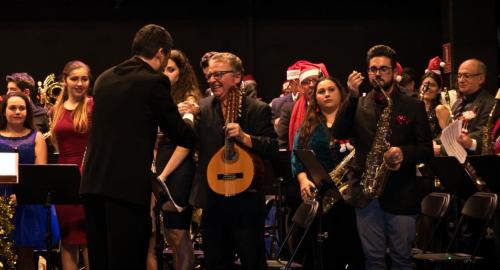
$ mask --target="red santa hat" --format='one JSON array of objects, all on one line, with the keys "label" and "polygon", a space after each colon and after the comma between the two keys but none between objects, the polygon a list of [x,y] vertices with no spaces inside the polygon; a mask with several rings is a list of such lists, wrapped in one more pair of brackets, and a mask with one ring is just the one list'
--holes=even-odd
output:
[{"label": "red santa hat", "polygon": [[397,77],[396,75],[396,80],[398,83],[402,81],[403,68],[402,67],[400,63],[398,61],[396,64],[396,71]]},{"label": "red santa hat", "polygon": [[325,65],[322,63],[305,63],[301,65],[301,69],[299,77],[299,82],[301,82],[307,78],[311,76],[315,76],[325,77],[329,76],[329,74],[327,70]]},{"label": "red santa hat", "polygon": [[309,62],[304,60],[301,60],[297,61],[289,67],[288,66],[287,73],[287,80],[289,81],[291,80],[298,79],[300,74],[301,69],[301,65],[307,63],[311,63]]},{"label": "red santa hat", "polygon": [[441,69],[442,68],[445,66],[445,62],[443,62],[439,56],[435,56],[434,58],[430,59],[428,65],[427,69],[425,69],[425,73],[429,72],[433,72],[439,75],[441,75],[442,74]]},{"label": "red santa hat", "polygon": [[250,81],[254,81],[255,83],[255,81],[254,77],[250,74],[246,74],[245,76],[244,74],[242,81],[246,81],[244,82]]}]

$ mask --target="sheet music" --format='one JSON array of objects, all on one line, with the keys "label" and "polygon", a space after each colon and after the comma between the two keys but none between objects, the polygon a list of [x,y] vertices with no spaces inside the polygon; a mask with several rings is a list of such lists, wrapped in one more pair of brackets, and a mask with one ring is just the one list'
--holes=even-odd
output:
[{"label": "sheet music", "polygon": [[182,207],[177,204],[176,203],[172,196],[168,187],[165,183],[166,182],[159,180],[161,179],[157,179],[157,180],[160,184],[164,192],[167,194],[168,198],[172,203],[176,209],[179,213],[183,211],[185,208],[186,207]]},{"label": "sheet music", "polygon": [[466,150],[458,143],[457,139],[460,134],[462,126],[462,119],[454,121],[444,129],[443,129],[442,133],[440,137],[442,144],[447,154],[456,158],[463,165],[466,159],[467,154]]},{"label": "sheet music", "polygon": [[12,183],[10,184],[18,183],[18,153],[0,153],[0,183],[4,182],[5,183]]}]

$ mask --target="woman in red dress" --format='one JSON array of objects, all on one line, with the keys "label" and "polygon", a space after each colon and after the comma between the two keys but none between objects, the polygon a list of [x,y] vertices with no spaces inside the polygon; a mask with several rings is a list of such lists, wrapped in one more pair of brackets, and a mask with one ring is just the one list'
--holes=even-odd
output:
[{"label": "woman in red dress", "polygon": [[[52,110],[53,119],[51,127],[52,139],[59,152],[58,164],[76,164],[81,167],[87,143],[88,133],[90,127],[91,115],[93,104],[93,100],[87,94],[90,84],[90,67],[81,61],[70,61],[65,66],[62,72],[62,79],[65,85],[62,92]],[[56,209],[61,231],[61,256],[62,266],[64,270],[78,270],[79,250],[82,249],[85,269],[89,270],[86,240],[84,212],[83,205],[57,205]]]}]

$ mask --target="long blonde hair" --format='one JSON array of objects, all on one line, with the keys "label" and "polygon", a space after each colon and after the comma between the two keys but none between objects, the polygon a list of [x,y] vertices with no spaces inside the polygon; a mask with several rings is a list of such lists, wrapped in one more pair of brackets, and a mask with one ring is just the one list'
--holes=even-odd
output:
[{"label": "long blonde hair", "polygon": [[[72,113],[72,118],[74,130],[79,133],[87,133],[89,126],[89,118],[88,105],[89,99],[85,97],[77,106]],[[52,109],[53,121],[52,119],[51,130],[52,132],[56,125],[61,119],[64,113],[64,103],[69,97],[67,86],[66,83],[62,92],[57,99],[56,103]],[[79,60],[75,60],[67,63],[64,67],[62,73],[62,81],[65,82],[69,75],[71,71],[76,69],[83,68],[88,71],[89,81],[91,77],[90,67],[86,64]],[[54,135],[54,132],[51,133]]]}]

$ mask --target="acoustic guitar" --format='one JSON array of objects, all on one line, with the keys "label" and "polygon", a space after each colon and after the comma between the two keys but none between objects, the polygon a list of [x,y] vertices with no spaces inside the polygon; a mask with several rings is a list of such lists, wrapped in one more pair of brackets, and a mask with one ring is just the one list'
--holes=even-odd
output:
[{"label": "acoustic guitar", "polygon": [[[243,148],[236,144],[233,138],[226,138],[224,146],[213,155],[207,167],[207,178],[210,189],[216,193],[228,197],[236,195],[243,192],[249,188],[252,183],[255,173],[255,168],[252,156]],[[234,122],[241,116],[242,94],[237,90],[228,93],[228,105],[226,108],[226,125]]]}]

